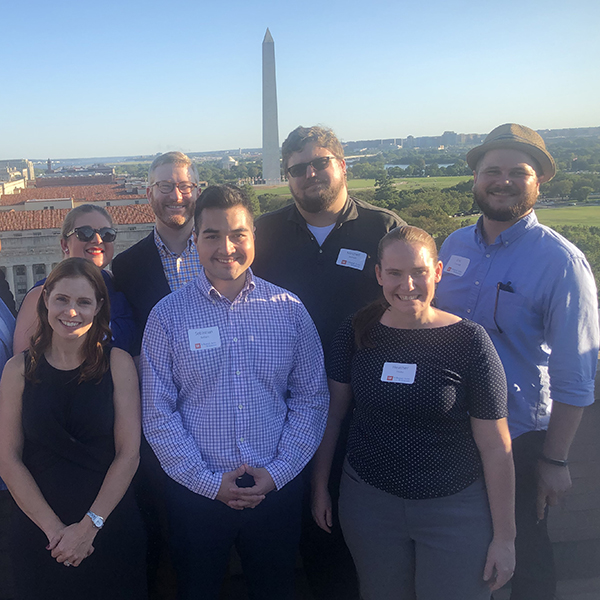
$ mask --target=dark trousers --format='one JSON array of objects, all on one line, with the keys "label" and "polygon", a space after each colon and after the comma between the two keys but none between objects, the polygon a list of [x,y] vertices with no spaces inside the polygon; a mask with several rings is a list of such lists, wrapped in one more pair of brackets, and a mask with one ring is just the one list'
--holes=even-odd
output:
[{"label": "dark trousers", "polygon": [[300,534],[300,522],[302,487],[301,477],[297,478],[279,490],[270,492],[255,509],[234,510],[217,500],[212,500],[194,493],[169,478],[166,491],[171,551],[178,581],[178,600],[218,600],[229,559],[231,547],[235,545],[240,558],[247,583],[249,595],[252,600],[294,600],[295,564]]},{"label": "dark trousers", "polygon": [[546,431],[532,431],[524,434],[513,440],[513,450],[516,478],[516,524],[517,528],[516,545],[516,568],[512,583],[511,600],[553,600],[556,588],[556,575],[552,548],[547,529],[547,517],[538,523],[536,511],[537,485],[537,457],[541,454]]}]

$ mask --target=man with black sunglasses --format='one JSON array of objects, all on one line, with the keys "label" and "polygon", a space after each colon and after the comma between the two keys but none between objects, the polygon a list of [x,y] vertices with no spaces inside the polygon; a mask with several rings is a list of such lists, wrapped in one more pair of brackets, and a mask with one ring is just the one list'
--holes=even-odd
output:
[{"label": "man with black sunglasses", "polygon": [[525,126],[509,123],[493,129],[481,145],[469,151],[467,161],[474,173],[473,194],[482,214],[477,224],[454,232],[443,244],[439,258],[444,262],[444,273],[437,291],[437,305],[442,309],[479,323],[486,328],[503,363],[508,383],[509,426],[511,431],[516,477],[516,568],[512,584],[511,600],[550,600],[554,598],[556,582],[551,544],[547,532],[547,506],[554,506],[571,485],[568,464],[568,453],[585,407],[594,401],[594,378],[598,357],[598,312],[596,287],[589,265],[581,251],[553,230],[540,224],[533,210],[541,184],[555,176],[555,164],[540,135]]},{"label": "man with black sunglasses", "polygon": [[[282,145],[283,167],[294,203],[274,212],[263,215],[256,221],[256,257],[252,267],[257,275],[298,295],[314,321],[321,338],[326,359],[334,335],[343,319],[375,299],[381,292],[375,276],[378,241],[391,229],[405,223],[397,214],[350,197],[347,190],[346,167],[342,145],[330,129],[315,126],[295,128]],[[306,573],[315,598],[329,600],[358,598],[358,588],[352,560],[342,538],[335,505],[332,534],[325,533],[312,521],[308,500],[306,504],[301,550]],[[334,503],[337,499],[346,438],[342,434],[332,469],[331,484]]]}]

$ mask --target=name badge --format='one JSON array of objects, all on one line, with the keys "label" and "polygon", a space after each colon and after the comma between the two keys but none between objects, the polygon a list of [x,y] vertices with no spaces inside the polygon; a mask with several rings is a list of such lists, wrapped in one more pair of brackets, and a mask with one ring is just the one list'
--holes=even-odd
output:
[{"label": "name badge", "polygon": [[417,364],[395,363],[386,362],[384,365],[381,377],[381,381],[385,382],[396,383],[410,384],[414,383]]},{"label": "name badge", "polygon": [[341,266],[348,267],[359,270],[363,270],[364,268],[367,257],[366,253],[360,251],[341,248],[336,263],[336,264]]},{"label": "name badge", "polygon": [[467,269],[470,263],[470,259],[456,255],[452,255],[444,268],[444,272],[453,274],[459,277],[463,276]]},{"label": "name badge", "polygon": [[188,331],[188,335],[190,346],[190,350],[195,351],[205,350],[220,347],[221,343],[219,331],[218,327],[208,327],[210,328],[190,329]]}]

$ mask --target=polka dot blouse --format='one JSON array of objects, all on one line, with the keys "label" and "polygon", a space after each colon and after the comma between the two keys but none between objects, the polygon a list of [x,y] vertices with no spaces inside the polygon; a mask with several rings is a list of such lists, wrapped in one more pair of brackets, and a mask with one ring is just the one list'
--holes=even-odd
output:
[{"label": "polka dot blouse", "polygon": [[[467,487],[482,475],[481,461],[471,430],[470,417],[493,420],[507,417],[507,391],[505,375],[496,351],[488,335],[480,325],[464,320],[447,326],[430,329],[398,329],[376,324],[371,333],[375,348],[356,349],[351,319],[347,319],[337,332],[328,366],[328,376],[335,381],[351,384],[355,402],[347,447],[348,461],[363,480],[377,488],[406,499],[423,499],[452,495]],[[398,363],[417,366],[413,383],[399,383],[381,380],[385,363]]]}]

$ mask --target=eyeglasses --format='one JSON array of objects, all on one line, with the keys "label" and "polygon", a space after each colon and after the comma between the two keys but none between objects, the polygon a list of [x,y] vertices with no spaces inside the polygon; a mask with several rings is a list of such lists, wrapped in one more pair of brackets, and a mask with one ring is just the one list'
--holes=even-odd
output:
[{"label": "eyeglasses", "polygon": [[498,323],[497,318],[497,312],[499,297],[499,292],[504,291],[510,293],[514,293],[514,290],[511,285],[510,281],[505,284],[501,282],[497,282],[497,291],[496,295],[495,302],[493,317],[494,322],[500,334],[503,334],[504,332]]},{"label": "eyeglasses", "polygon": [[295,178],[305,176],[307,168],[310,166],[317,172],[324,170],[328,167],[331,160],[337,158],[334,156],[325,156],[316,158],[309,162],[296,164],[288,168],[287,172],[290,176]]},{"label": "eyeglasses", "polygon": [[115,229],[110,227],[103,227],[99,229],[95,229],[90,226],[83,226],[75,228],[66,234],[67,238],[74,234],[75,234],[78,240],[84,242],[90,242],[98,233],[103,243],[109,243],[114,241],[117,237],[117,233]]},{"label": "eyeglasses", "polygon": [[168,194],[172,193],[176,187],[183,195],[192,194],[193,189],[197,187],[197,184],[190,182],[182,182],[176,183],[169,181],[160,181],[152,184],[150,187],[156,186],[161,193]]}]

